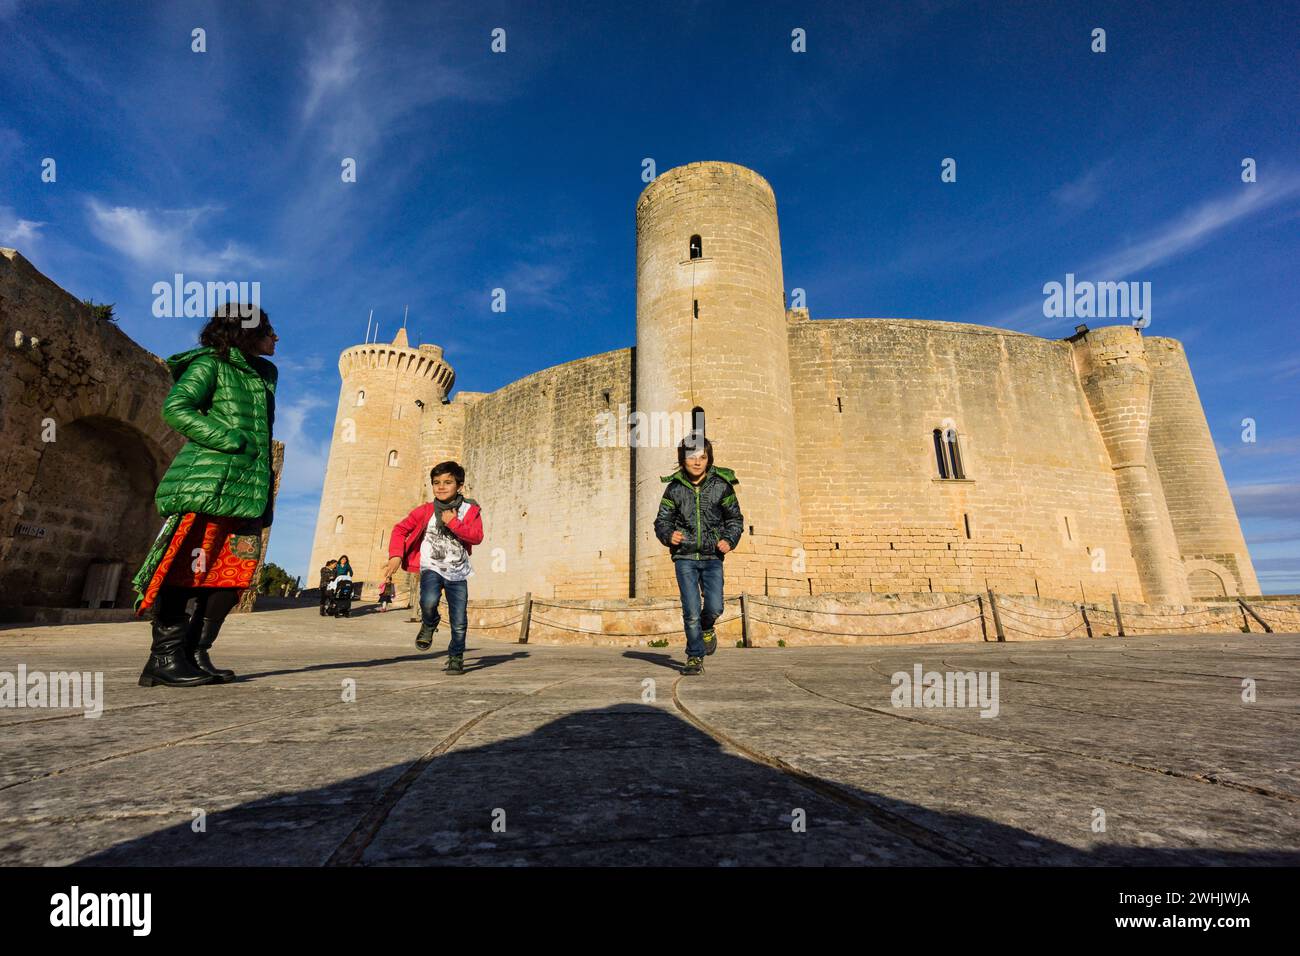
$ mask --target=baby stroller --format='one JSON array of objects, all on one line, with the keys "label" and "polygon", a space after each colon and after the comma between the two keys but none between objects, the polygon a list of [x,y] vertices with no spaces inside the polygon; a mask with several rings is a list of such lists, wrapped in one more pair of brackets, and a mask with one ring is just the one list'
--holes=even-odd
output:
[{"label": "baby stroller", "polygon": [[327,588],[327,595],[326,611],[327,615],[337,617],[350,617],[350,606],[353,598],[354,586],[350,576],[340,576],[331,581]]}]

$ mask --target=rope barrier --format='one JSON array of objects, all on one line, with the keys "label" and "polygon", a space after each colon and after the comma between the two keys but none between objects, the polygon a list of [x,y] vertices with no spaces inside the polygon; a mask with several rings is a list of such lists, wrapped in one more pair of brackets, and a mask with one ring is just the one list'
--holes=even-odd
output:
[{"label": "rope barrier", "polygon": [[[1209,624],[1195,624],[1191,625],[1170,625],[1162,626],[1156,625],[1152,626],[1138,625],[1142,630],[1148,633],[1158,633],[1162,631],[1191,630],[1198,628],[1210,626]],[[1126,631],[1132,631],[1136,633],[1132,628],[1126,625]]]},{"label": "rope barrier", "polygon": [[[609,637],[625,637],[632,638],[668,636],[684,634],[680,626],[669,631],[629,633],[625,632],[609,632],[565,625],[533,616],[530,623],[547,626],[566,631]],[[739,615],[728,618],[720,618],[714,623],[715,628],[739,619]]]},{"label": "rope barrier", "polygon": [[[575,606],[557,604],[535,599],[532,602],[533,606],[542,606],[565,610],[585,610],[591,612],[598,612],[602,610],[616,610],[622,613],[633,612],[682,610],[680,604],[668,604],[650,607],[634,607],[611,609],[574,607]],[[735,599],[724,601],[724,605],[735,603]]]},{"label": "rope barrier", "polygon": [[1053,615],[1038,615],[1022,610],[1017,610],[1012,607],[1008,607],[1005,603],[999,602],[999,612],[1006,614],[1018,615],[1026,617],[1033,617],[1045,620],[1065,620],[1080,613],[1077,609],[1068,614],[1059,616]]},{"label": "rope barrier", "polygon": [[518,625],[523,619],[522,615],[510,621],[497,624],[470,624],[468,627],[482,629],[492,629],[501,628]]},{"label": "rope barrier", "polygon": [[881,612],[835,611],[820,610],[811,608],[800,608],[768,602],[762,602],[751,599],[752,606],[776,608],[805,613],[833,615],[875,617],[882,616],[895,616],[926,613],[975,603],[979,598],[973,598],[963,601],[917,610],[909,610]]},{"label": "rope barrier", "polygon": [[1062,638],[1067,637],[1084,627],[1084,622],[1080,621],[1077,625],[1061,634],[1045,634],[1031,631],[1027,631],[1004,624],[1003,629],[1033,637],[1044,638]]},{"label": "rope barrier", "polygon": [[905,632],[891,632],[880,634],[865,634],[857,632],[847,632],[829,631],[819,628],[802,627],[796,624],[775,622],[751,616],[751,621],[777,627],[784,627],[836,636],[865,637],[882,637],[905,636],[936,632],[980,620],[981,616],[977,615],[967,619],[939,627],[922,630]]},{"label": "rope barrier", "polygon": [[1159,611],[1153,614],[1144,614],[1143,611],[1123,611],[1124,617],[1145,618],[1184,618],[1191,617],[1192,614],[1213,614],[1217,609],[1207,609],[1202,611]]}]

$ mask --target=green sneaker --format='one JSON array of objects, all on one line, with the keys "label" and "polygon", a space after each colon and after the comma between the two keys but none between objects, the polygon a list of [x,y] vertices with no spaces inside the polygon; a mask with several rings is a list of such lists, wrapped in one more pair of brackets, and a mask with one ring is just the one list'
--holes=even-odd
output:
[{"label": "green sneaker", "polygon": [[689,657],[681,673],[686,676],[694,676],[702,674],[704,669],[703,657]]},{"label": "green sneaker", "polygon": [[433,640],[434,628],[426,624],[422,624],[414,644],[419,650],[426,651],[431,647]]},{"label": "green sneaker", "polygon": [[705,647],[705,655],[711,655],[716,652],[718,644],[716,634],[714,629],[711,628],[703,632],[703,640]]},{"label": "green sneaker", "polygon": [[464,674],[464,664],[463,655],[452,655],[448,657],[444,670],[449,673],[456,674]]}]

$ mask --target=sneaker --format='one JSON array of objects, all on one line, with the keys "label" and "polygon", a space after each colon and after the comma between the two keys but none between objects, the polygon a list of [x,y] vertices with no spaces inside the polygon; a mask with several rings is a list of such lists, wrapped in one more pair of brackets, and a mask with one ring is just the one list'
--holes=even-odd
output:
[{"label": "sneaker", "polygon": [[718,644],[715,630],[711,628],[703,632],[703,640],[705,647],[705,655],[711,655],[716,652]]},{"label": "sneaker", "polygon": [[704,669],[703,657],[689,657],[681,673],[687,676],[693,676],[702,674]]},{"label": "sneaker", "polygon": [[456,674],[464,674],[464,666],[463,655],[450,655],[447,660],[444,670],[449,673]]}]

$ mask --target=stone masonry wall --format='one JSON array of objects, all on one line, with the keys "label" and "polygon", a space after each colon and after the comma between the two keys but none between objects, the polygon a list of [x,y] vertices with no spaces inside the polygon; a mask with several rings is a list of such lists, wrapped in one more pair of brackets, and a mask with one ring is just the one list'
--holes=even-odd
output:
[{"label": "stone masonry wall", "polygon": [[629,554],[631,451],[624,441],[605,448],[597,445],[598,414],[618,415],[620,405],[631,405],[631,349],[612,351],[540,371],[476,400],[468,409],[465,426],[466,494],[480,502],[484,515],[485,539],[473,552],[475,574],[469,585],[474,598],[513,598],[530,591],[539,597],[626,598],[630,587]]},{"label": "stone masonry wall", "polygon": [[[1114,592],[1134,601],[1143,597],[1107,452],[1078,385],[1069,343],[976,326],[902,320],[808,320],[792,312],[789,335],[798,441],[799,490],[803,513],[807,591],[980,591],[988,586],[1014,593],[1101,601]],[[955,428],[967,480],[939,479],[932,432],[950,426]]]}]

